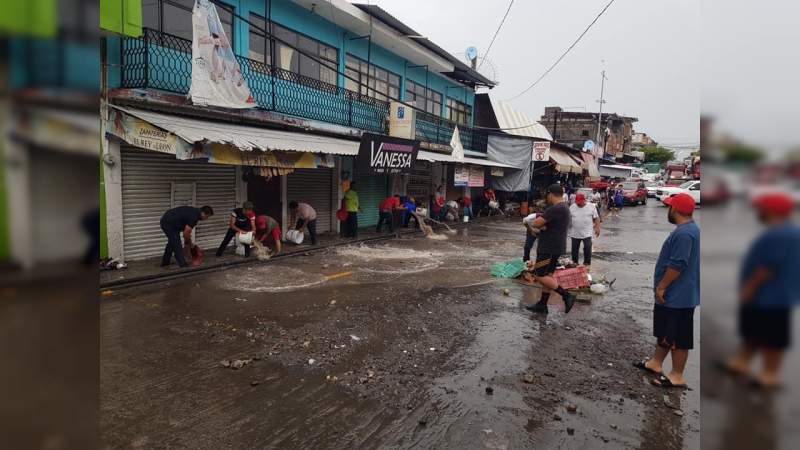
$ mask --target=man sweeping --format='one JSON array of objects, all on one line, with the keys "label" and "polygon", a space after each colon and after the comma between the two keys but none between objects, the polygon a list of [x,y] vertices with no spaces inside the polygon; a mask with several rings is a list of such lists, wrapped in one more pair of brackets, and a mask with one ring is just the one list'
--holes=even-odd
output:
[{"label": "man sweeping", "polygon": [[575,296],[561,287],[553,275],[558,262],[558,258],[566,252],[567,231],[570,224],[570,212],[564,198],[564,191],[562,186],[558,184],[548,186],[546,199],[548,206],[541,215],[537,216],[533,222],[533,233],[539,233],[536,259],[535,263],[528,262],[528,268],[534,274],[534,279],[542,285],[542,293],[539,303],[525,307],[530,311],[544,314],[548,313],[548,303],[551,292],[555,291],[561,296],[565,306],[565,314],[571,310],[575,301]]}]

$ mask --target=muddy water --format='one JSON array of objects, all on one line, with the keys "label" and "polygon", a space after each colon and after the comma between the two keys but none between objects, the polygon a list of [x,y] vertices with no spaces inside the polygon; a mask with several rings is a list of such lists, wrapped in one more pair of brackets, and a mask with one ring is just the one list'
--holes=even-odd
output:
[{"label": "muddy water", "polygon": [[[670,227],[661,220],[662,208],[630,208],[607,223],[609,230],[594,245],[599,254],[592,270],[618,279],[613,290],[592,304],[579,304],[565,317],[558,297],[553,296],[548,317],[532,317],[520,307],[538,300],[538,289],[488,276],[490,263],[520,256],[524,233],[518,220],[501,219],[473,224],[444,240],[429,240],[420,235],[379,243],[349,246],[311,255],[248,266],[165,284],[127,290],[102,305],[102,345],[103,435],[109,446],[143,448],[455,448],[609,447],[682,448],[694,442],[699,421],[696,393],[665,393],[653,387],[629,362],[650,353],[651,287],[653,256]],[[239,371],[221,367],[220,360],[256,358]],[[689,383],[697,386],[697,367],[691,362]],[[664,394],[672,406],[682,409],[681,417],[665,406]],[[534,375],[532,384],[522,381],[525,374]],[[578,406],[574,414],[565,410],[567,404]],[[655,228],[642,233],[641,225]]]}]

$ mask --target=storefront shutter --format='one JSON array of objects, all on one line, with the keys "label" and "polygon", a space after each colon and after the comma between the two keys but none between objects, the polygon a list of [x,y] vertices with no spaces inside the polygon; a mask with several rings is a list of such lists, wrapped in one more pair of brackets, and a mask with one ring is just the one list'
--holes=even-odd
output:
[{"label": "storefront shutter", "polygon": [[432,194],[431,183],[431,162],[417,160],[412,169],[407,187],[407,195],[414,197],[420,206],[428,206],[430,195]]},{"label": "storefront shutter", "polygon": [[[336,201],[337,186],[335,182],[333,169],[327,168],[317,169],[298,169],[287,176],[287,202],[295,201],[308,203],[317,211],[317,232],[321,234],[332,230],[331,217]],[[290,227],[295,224],[291,222]]]},{"label": "storefront shutter", "polygon": [[356,186],[356,190],[359,195],[359,200],[362,211],[358,216],[358,221],[359,227],[372,226],[377,224],[379,216],[379,204],[386,198],[387,192],[387,176],[383,175],[372,175],[368,176],[355,176]]},{"label": "storefront shutter", "polygon": [[[231,210],[236,207],[236,174],[234,166],[210,164],[202,161],[181,161],[170,155],[152,152],[130,147],[122,147],[122,163],[123,241],[125,260],[132,260],[162,255],[166,239],[160,228],[160,219],[164,212],[173,206],[173,198],[180,199],[190,198],[188,190],[194,184],[195,207],[210,205],[216,213],[208,220],[199,222],[195,230],[195,242],[207,252],[215,251],[226,231]],[[174,207],[178,205],[188,200],[176,200]]]}]

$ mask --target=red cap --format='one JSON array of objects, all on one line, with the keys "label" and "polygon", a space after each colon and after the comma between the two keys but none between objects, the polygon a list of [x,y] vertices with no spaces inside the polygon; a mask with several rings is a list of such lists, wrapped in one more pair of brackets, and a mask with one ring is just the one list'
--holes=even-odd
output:
[{"label": "red cap", "polygon": [[684,193],[679,193],[664,200],[664,204],[673,207],[678,213],[687,215],[692,213],[695,209],[695,202],[692,196],[688,194]]},{"label": "red cap", "polygon": [[586,198],[584,194],[582,193],[578,193],[577,195],[576,193],[575,200],[576,204],[584,204],[586,200]]},{"label": "red cap", "polygon": [[781,192],[764,193],[753,200],[753,204],[756,208],[763,212],[775,214],[781,216],[786,216],[790,215],[794,207],[794,201],[788,194]]}]

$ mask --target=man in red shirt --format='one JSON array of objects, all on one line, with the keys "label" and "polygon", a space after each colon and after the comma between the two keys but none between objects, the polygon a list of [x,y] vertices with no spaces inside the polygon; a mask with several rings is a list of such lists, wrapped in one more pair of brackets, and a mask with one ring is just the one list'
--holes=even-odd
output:
[{"label": "man in red shirt", "polygon": [[381,202],[379,206],[379,219],[376,230],[380,234],[384,222],[388,224],[389,230],[390,232],[394,232],[393,221],[393,211],[401,208],[400,198],[399,195],[393,195]]},{"label": "man in red shirt", "polygon": [[459,199],[459,202],[462,206],[465,215],[467,215],[471,220],[474,216],[473,217],[472,205],[472,201],[471,197],[468,195]]},{"label": "man in red shirt", "polygon": [[274,218],[264,215],[260,215],[256,217],[256,239],[262,242],[266,246],[272,248],[272,256],[277,255],[282,250],[281,231],[279,223]]}]

